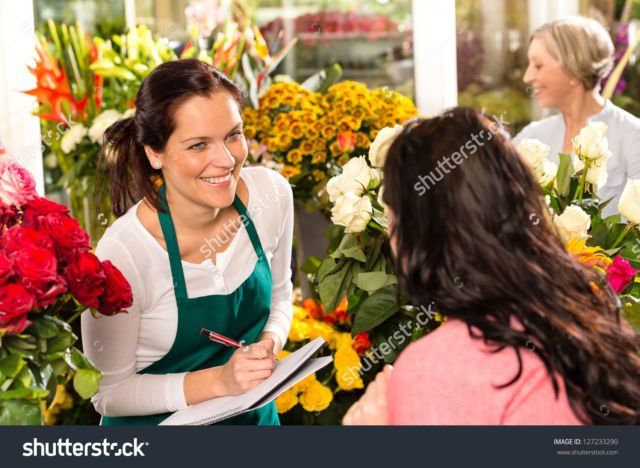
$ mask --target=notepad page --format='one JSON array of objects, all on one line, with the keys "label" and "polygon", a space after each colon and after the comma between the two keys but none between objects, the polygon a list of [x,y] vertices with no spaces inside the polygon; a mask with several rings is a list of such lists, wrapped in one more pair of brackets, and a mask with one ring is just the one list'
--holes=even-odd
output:
[{"label": "notepad page", "polygon": [[204,420],[211,422],[229,417],[249,409],[256,402],[260,400],[284,381],[307,361],[325,344],[324,338],[319,337],[309,343],[280,361],[277,362],[271,375],[252,390],[242,395],[220,397],[205,401],[188,407],[175,413],[160,423],[160,425],[185,425],[202,424]]}]

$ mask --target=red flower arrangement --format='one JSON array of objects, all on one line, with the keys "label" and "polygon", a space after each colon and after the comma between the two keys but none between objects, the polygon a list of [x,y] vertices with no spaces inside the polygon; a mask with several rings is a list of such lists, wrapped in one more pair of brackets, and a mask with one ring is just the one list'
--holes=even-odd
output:
[{"label": "red flower arrangement", "polygon": [[105,315],[112,315],[132,305],[132,293],[128,283],[119,270],[108,261],[102,262],[92,253],[88,236],[64,206],[38,196],[35,190],[35,182],[31,174],[14,160],[4,157],[0,161],[0,336],[20,334],[31,324],[29,313],[46,313],[47,307],[74,302],[74,309],[92,308]]}]

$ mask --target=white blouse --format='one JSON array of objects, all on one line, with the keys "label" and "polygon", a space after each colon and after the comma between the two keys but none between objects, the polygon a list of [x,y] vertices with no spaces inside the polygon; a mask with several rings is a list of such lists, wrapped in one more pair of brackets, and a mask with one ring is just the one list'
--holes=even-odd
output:
[{"label": "white blouse", "polygon": [[[89,311],[83,313],[81,319],[83,349],[87,356],[103,374],[98,393],[91,399],[98,413],[107,416],[138,416],[177,411],[186,407],[183,383],[186,373],[156,375],[136,373],[163,357],[170,349],[176,337],[178,317],[173,281],[167,252],[163,248],[141,223],[136,214],[140,201],[112,224],[97,245],[96,254],[101,260],[110,260],[123,274],[132,286],[133,303],[127,312],[110,317],[103,316],[93,317]],[[292,319],[291,249],[293,232],[293,200],[291,186],[280,174],[262,167],[246,167],[240,172],[249,192],[249,214],[254,223],[271,269],[273,279],[271,309],[264,331],[274,332],[285,345]],[[208,259],[199,264],[182,261],[189,298],[211,295],[228,295],[239,287],[252,273],[257,262],[257,256],[242,222],[240,229],[226,250],[216,254],[216,264]],[[210,239],[210,247],[215,249],[215,239]]]},{"label": "white blouse", "polygon": [[[609,148],[613,155],[608,161],[607,170],[608,179],[605,185],[599,189],[598,196],[604,201],[614,198],[604,211],[605,217],[618,213],[618,202],[628,179],[640,179],[640,119],[614,105],[611,101],[607,100],[603,109],[589,119],[594,122],[603,122],[608,126],[607,137],[609,144]],[[559,154],[563,152],[564,140],[566,125],[562,115],[558,114],[530,124],[517,135],[514,140],[516,146],[524,139],[536,139],[551,147],[551,151],[549,158],[557,164],[559,160]]]}]

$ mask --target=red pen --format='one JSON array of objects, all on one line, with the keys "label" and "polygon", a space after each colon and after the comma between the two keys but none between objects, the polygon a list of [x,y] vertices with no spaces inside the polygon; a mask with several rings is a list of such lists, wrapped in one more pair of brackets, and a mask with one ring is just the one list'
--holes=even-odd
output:
[{"label": "red pen", "polygon": [[210,340],[224,345],[230,347],[240,348],[244,345],[232,339],[218,333],[202,328],[200,329],[200,334],[207,336]]}]

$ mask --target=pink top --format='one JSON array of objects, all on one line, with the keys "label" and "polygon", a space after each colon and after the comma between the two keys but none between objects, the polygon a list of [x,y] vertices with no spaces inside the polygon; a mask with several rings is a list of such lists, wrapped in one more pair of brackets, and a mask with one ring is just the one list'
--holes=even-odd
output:
[{"label": "pink top", "polygon": [[389,384],[388,402],[389,424],[394,425],[577,425],[581,424],[570,408],[562,379],[558,379],[560,390],[559,399],[555,397],[552,382],[541,360],[529,349],[522,350],[523,372],[517,382],[503,389],[497,389],[493,385],[501,385],[513,379],[518,369],[517,357],[513,348],[507,348],[498,353],[492,353],[481,339],[472,339],[469,335],[467,325],[460,321],[450,319],[443,326],[426,337],[410,345],[402,353],[395,364]]}]

